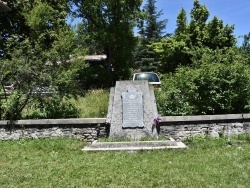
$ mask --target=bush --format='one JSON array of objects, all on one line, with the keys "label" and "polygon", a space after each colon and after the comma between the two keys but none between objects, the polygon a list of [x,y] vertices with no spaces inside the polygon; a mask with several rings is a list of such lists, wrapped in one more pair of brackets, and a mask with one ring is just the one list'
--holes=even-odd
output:
[{"label": "bush", "polygon": [[178,68],[175,74],[169,74],[166,78],[162,80],[162,91],[156,93],[158,108],[159,112],[163,115],[188,115],[211,114],[243,113],[248,113],[250,109],[250,96],[249,92],[250,86],[250,68],[248,65],[244,65],[240,63],[231,64],[213,63],[211,64],[202,64],[199,68],[195,69],[188,67],[184,67]]},{"label": "bush", "polygon": [[15,120],[20,119],[21,115],[21,112],[23,108],[24,105],[25,107],[27,100],[27,96],[20,92],[18,92],[14,91],[9,97],[5,99],[1,99],[1,119],[8,120]]},{"label": "bush", "polygon": [[90,90],[86,93],[84,97],[80,96],[76,97],[76,98],[57,95],[49,96],[41,96],[32,101],[26,108],[23,112],[22,119],[43,119],[52,118],[50,119],[59,118],[81,118],[106,117],[108,108],[109,96],[109,91],[99,89],[101,90]]},{"label": "bush", "polygon": [[32,102],[36,103],[31,106],[30,113],[27,115],[23,115],[24,120],[25,119],[51,119],[70,118],[75,118],[79,117],[79,111],[76,104],[74,100],[69,98],[65,96],[55,95],[54,95],[50,97],[40,98],[36,100],[38,101],[34,101]]}]

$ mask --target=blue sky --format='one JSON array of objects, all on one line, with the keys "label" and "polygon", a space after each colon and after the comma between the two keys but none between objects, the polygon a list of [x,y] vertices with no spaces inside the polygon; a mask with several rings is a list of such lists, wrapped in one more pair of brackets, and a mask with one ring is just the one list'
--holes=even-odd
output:
[{"label": "blue sky", "polygon": [[[200,3],[205,5],[209,11],[210,15],[209,19],[211,19],[215,16],[222,20],[223,20],[224,24],[235,25],[234,35],[238,37],[250,33],[250,0],[200,0]],[[176,18],[178,14],[182,7],[186,10],[187,18],[190,19],[190,12],[193,6],[193,0],[157,0],[156,6],[158,11],[163,10],[164,14],[161,19],[168,19],[166,30],[167,33],[173,33],[176,27]],[[242,38],[238,38],[239,42],[242,41]]]}]

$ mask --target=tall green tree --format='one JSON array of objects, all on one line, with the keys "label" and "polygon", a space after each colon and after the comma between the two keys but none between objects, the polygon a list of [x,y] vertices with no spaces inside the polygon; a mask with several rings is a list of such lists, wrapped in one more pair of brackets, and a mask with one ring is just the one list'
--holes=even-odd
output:
[{"label": "tall green tree", "polygon": [[[33,66],[31,66],[33,70],[43,72],[43,70],[52,69],[52,65],[50,68],[47,63],[55,64],[59,61],[64,61],[68,60],[70,55],[71,51],[70,47],[73,47],[73,43],[69,45],[70,41],[68,41],[68,44],[58,48],[56,44],[61,41],[68,36],[74,34],[70,30],[69,26],[66,23],[65,18],[69,9],[66,1],[62,0],[56,3],[53,1],[49,0],[43,3],[38,0],[31,3],[30,1],[24,1],[20,2],[18,1],[12,4],[13,8],[14,6],[13,11],[17,11],[23,20],[16,24],[23,26],[19,31],[14,33],[11,28],[6,31],[7,35],[5,45],[7,47],[4,51],[5,58],[3,59],[9,61],[9,64],[19,62],[20,58],[24,58],[27,63],[31,58]],[[57,48],[57,54],[52,55],[51,50],[56,51]],[[12,23],[16,22],[13,18]],[[15,81],[20,83],[19,79]],[[12,27],[16,28],[15,27],[15,23]]]},{"label": "tall green tree", "polygon": [[191,18],[190,23],[187,23],[186,14],[184,8],[180,11],[177,17],[177,27],[173,36],[164,39],[151,45],[157,55],[160,59],[160,61],[158,69],[163,72],[174,72],[178,66],[196,66],[202,63],[202,55],[208,53],[212,50],[218,50],[226,53],[227,49],[235,46],[236,40],[235,36],[233,34],[234,26],[224,25],[222,20],[219,20],[216,16],[210,21],[208,21],[209,16],[209,12],[205,5],[201,5],[199,1],[195,0],[193,7],[190,14]]},{"label": "tall green tree", "polygon": [[167,19],[161,20],[159,20],[160,18],[163,14],[163,10],[160,10],[158,13],[156,6],[155,7],[156,1],[157,0],[147,0],[147,2],[144,6],[144,10],[146,13],[145,26],[145,32],[144,37],[145,37],[150,40],[157,40],[161,38],[164,32],[163,30],[166,28]]},{"label": "tall green tree", "polygon": [[[61,27],[66,25],[65,18],[69,11],[68,0],[58,0],[60,1],[48,0],[44,1],[40,0],[36,0],[30,1],[26,0],[22,1],[14,0],[8,4],[12,9],[11,11],[0,14],[0,50],[2,50],[2,56],[3,54],[9,37],[13,36],[15,35],[20,42],[27,38],[32,38],[32,36],[36,38],[38,33],[45,32],[46,28],[48,33],[56,28]],[[43,38],[47,38],[48,41],[53,39],[52,33],[48,34],[44,34]],[[32,28],[36,24],[37,28],[32,30]],[[31,19],[31,13],[34,16]],[[39,29],[43,29],[40,32]]]},{"label": "tall green tree", "polygon": [[195,0],[193,4],[193,7],[190,14],[191,18],[191,20],[189,26],[189,30],[191,45],[196,46],[202,46],[202,43],[203,41],[206,37],[207,32],[206,29],[206,24],[210,14],[208,10],[205,5],[201,5],[199,1],[197,0]]},{"label": "tall green tree", "polygon": [[241,46],[238,47],[238,49],[241,53],[248,65],[249,63],[250,65],[250,32],[247,34],[243,35],[243,41],[241,45]]},{"label": "tall green tree", "polygon": [[75,14],[79,17],[83,18],[88,24],[88,27],[91,28],[93,39],[103,46],[104,52],[107,56],[107,69],[110,73],[113,68],[114,78],[116,80],[127,78],[129,77],[129,70],[132,66],[132,51],[135,45],[135,39],[133,33],[133,28],[137,17],[139,12],[139,8],[142,2],[141,0],[136,0],[132,1],[128,0],[109,0],[105,1],[99,0],[94,1],[90,0],[80,1],[73,0],[73,2],[76,7]]},{"label": "tall green tree", "polygon": [[74,26],[74,30],[76,35],[76,43],[78,50],[83,49],[87,47],[87,52],[85,52],[89,55],[102,54],[104,54],[104,50],[102,47],[102,46],[98,40],[97,42],[93,36],[93,31],[91,25],[90,26],[87,20],[83,20],[83,21]]},{"label": "tall green tree", "polygon": [[164,33],[164,29],[166,28],[167,19],[161,20],[159,20],[160,18],[163,14],[162,10],[158,11],[157,10],[155,3],[156,5],[156,0],[147,0],[145,5],[143,7],[143,16],[138,25],[139,25],[139,32],[140,36],[138,38],[138,42],[136,47],[134,51],[134,67],[135,69],[139,69],[142,71],[156,71],[157,61],[158,61],[154,53],[154,52],[147,46],[153,42],[159,41]]},{"label": "tall green tree", "polygon": [[188,24],[187,19],[186,12],[183,7],[180,12],[178,14],[176,23],[177,27],[175,30],[175,35],[181,37],[181,36],[185,36],[187,34]]},{"label": "tall green tree", "polygon": [[9,4],[13,12],[8,12],[10,13],[5,21],[3,17],[0,18],[2,23],[3,22],[9,23],[0,29],[2,42],[1,47],[3,56],[0,61],[1,77],[1,82],[3,86],[5,81],[11,82],[16,84],[16,89],[11,97],[7,98],[7,105],[2,105],[1,118],[10,119],[12,120],[20,118],[22,111],[27,104],[34,99],[33,91],[38,87],[39,88],[53,86],[60,86],[57,80],[70,66],[68,62],[70,55],[75,50],[75,37],[73,32],[66,23],[65,18],[69,10],[68,2],[66,0],[54,1],[50,0],[44,1],[37,0],[35,1],[13,1]]},{"label": "tall green tree", "polygon": [[243,37],[243,41],[241,47],[240,45],[240,49],[245,55],[249,56],[250,54],[250,31],[249,33],[244,35]]}]

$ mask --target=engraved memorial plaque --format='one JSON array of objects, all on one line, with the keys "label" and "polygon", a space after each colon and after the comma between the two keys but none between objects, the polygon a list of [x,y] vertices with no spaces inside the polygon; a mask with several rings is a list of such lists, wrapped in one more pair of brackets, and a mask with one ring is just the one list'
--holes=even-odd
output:
[{"label": "engraved memorial plaque", "polygon": [[127,128],[144,127],[143,120],[143,104],[142,100],[143,94],[142,92],[138,92],[134,89],[130,89],[126,92],[123,92],[122,95],[122,111],[123,115],[122,119],[123,121],[122,126],[123,128]]}]

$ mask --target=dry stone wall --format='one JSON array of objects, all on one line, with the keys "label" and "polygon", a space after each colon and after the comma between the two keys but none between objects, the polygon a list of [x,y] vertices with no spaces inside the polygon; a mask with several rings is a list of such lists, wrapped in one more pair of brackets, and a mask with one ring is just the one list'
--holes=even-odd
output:
[{"label": "dry stone wall", "polygon": [[60,137],[64,137],[78,139],[88,142],[92,142],[100,138],[104,138],[108,136],[107,129],[108,128],[104,125],[99,125],[99,124],[95,126],[91,125],[74,126],[76,125],[60,126],[50,126],[48,127],[47,125],[43,126],[35,126],[37,125],[27,127],[23,126],[7,126],[3,127],[3,125],[0,129],[0,140],[17,140],[25,138],[28,139],[50,138]]},{"label": "dry stone wall", "polygon": [[[43,138],[65,137],[79,139],[88,142],[92,142],[101,138],[109,138],[110,125],[106,123],[106,118],[102,119],[90,119],[92,120],[76,119],[73,121],[69,119],[61,120],[47,120],[42,122],[45,124],[41,124],[41,120],[34,120],[27,122],[29,120],[21,120],[12,125],[7,121],[0,121],[0,140],[16,140],[24,138],[34,139]],[[187,138],[198,135],[206,135],[214,137],[238,135],[246,133],[250,134],[250,114],[227,114],[229,115],[199,116],[174,116],[162,117],[162,121],[160,123],[160,137],[171,137],[178,141],[182,141]]]},{"label": "dry stone wall", "polygon": [[170,136],[178,141],[182,141],[187,138],[199,135],[207,135],[213,137],[229,136],[233,136],[246,133],[250,134],[250,114],[228,114],[226,115],[217,115],[195,116],[181,116],[163,117],[163,121],[160,124],[160,137],[166,137]]}]

